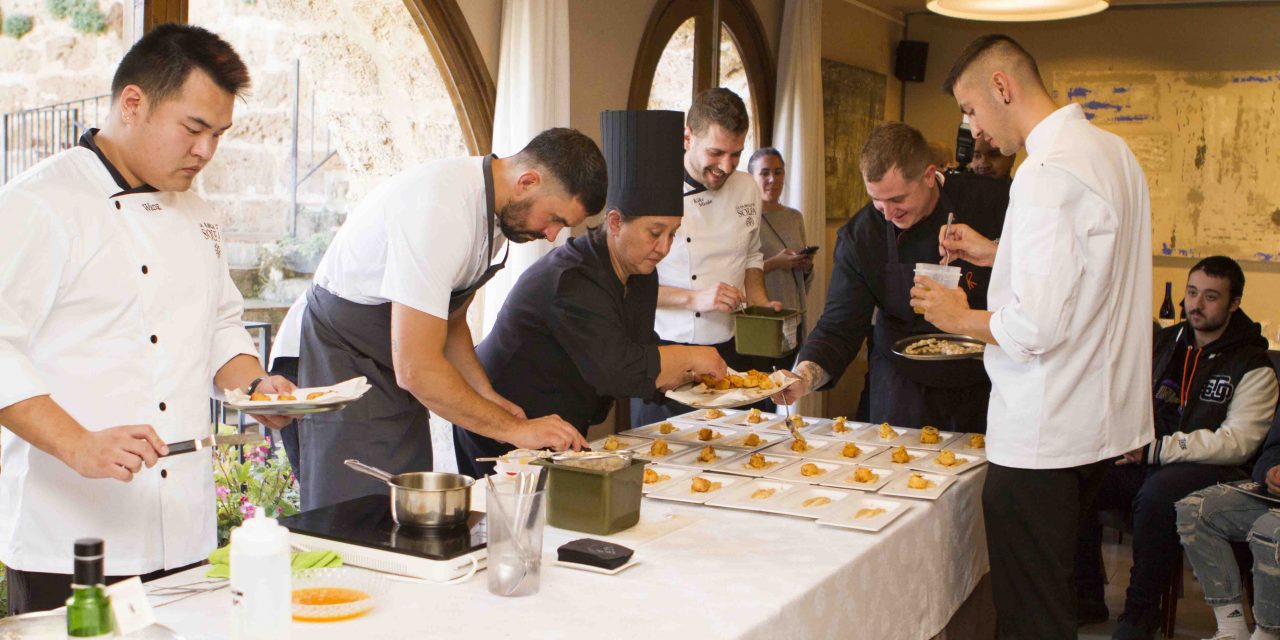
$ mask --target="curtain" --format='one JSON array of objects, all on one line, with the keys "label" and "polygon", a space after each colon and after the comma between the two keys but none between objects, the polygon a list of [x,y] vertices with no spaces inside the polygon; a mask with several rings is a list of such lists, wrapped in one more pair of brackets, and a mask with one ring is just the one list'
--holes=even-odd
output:
[{"label": "curtain", "polygon": [[[782,200],[784,204],[803,213],[806,235],[814,244],[825,244],[826,226],[822,79],[821,74],[822,0],[787,0],[784,11],[778,65],[774,142],[785,160],[787,181]],[[806,325],[811,330],[825,305],[828,268],[825,257],[829,246],[815,255],[813,281],[806,307]],[[825,415],[821,394],[812,394],[798,402],[798,409],[805,415]]]},{"label": "curtain", "polygon": [[[519,151],[537,134],[549,128],[570,126],[570,81],[568,0],[505,0],[503,9],[500,57],[495,110],[493,152],[503,158]],[[561,231],[555,244],[542,241],[511,245],[507,265],[483,288],[482,323],[472,323],[474,333],[477,324],[481,327],[480,336],[486,335],[495,322],[499,310],[520,275],[537,260],[569,237],[570,230]]]}]

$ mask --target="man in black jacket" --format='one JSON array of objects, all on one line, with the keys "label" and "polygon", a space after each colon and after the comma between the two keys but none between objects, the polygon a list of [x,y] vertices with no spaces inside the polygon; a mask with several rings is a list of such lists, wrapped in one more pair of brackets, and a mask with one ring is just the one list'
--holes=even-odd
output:
[{"label": "man in black jacket", "polygon": [[[838,233],[826,306],[814,329],[798,353],[795,371],[803,379],[779,395],[788,404],[812,391],[833,387],[858,352],[872,327],[872,317],[877,311],[873,350],[869,355],[871,386],[870,420],[908,427],[935,426],[947,430],[985,432],[990,383],[980,359],[919,363],[892,353],[893,344],[902,338],[939,331],[913,310],[909,302],[916,263],[939,263],[939,233],[952,212],[957,224],[966,224],[988,237],[999,236],[1009,199],[1010,182],[969,174],[943,175],[932,161],[927,142],[917,130],[901,122],[887,122],[876,126],[860,154],[860,168],[871,199]],[[961,267],[960,287],[966,291],[971,308],[985,308],[991,269],[954,259],[950,264]]]},{"label": "man in black jacket", "polygon": [[[1113,638],[1124,640],[1153,638],[1159,624],[1159,598],[1170,577],[1170,558],[1179,553],[1174,504],[1190,493],[1215,484],[1247,477],[1246,466],[1264,439],[1275,412],[1278,382],[1266,352],[1268,344],[1259,327],[1240,308],[1245,275],[1233,259],[1217,255],[1198,262],[1189,273],[1184,302],[1188,320],[1157,333],[1154,338],[1153,388],[1155,439],[1151,444],[1125,454],[1107,474],[1095,504],[1096,510],[1131,509],[1133,521],[1133,561],[1124,612]],[[1077,588],[1080,598],[1078,621],[1085,623],[1108,617],[1102,601],[1100,533],[1096,527],[1083,527],[1077,567]]]},{"label": "man in black jacket", "polygon": [[[1249,489],[1274,499],[1255,497],[1226,486],[1214,486],[1192,494],[1177,503],[1177,529],[1190,563],[1217,618],[1215,640],[1280,639],[1280,556],[1277,552],[1277,543],[1280,539],[1280,513],[1275,510],[1280,500],[1280,426],[1273,423],[1262,452],[1253,469],[1252,480],[1259,485]],[[1247,541],[1253,554],[1254,618],[1258,628],[1253,636],[1248,633],[1243,610],[1243,587],[1232,544]]]}]

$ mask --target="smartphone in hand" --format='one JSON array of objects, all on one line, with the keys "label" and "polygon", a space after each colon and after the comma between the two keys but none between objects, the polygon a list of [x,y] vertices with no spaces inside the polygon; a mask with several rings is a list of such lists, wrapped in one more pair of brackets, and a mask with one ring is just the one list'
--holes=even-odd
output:
[{"label": "smartphone in hand", "polygon": [[811,255],[815,254],[818,250],[820,246],[814,245],[803,248],[805,249],[798,251],[799,254],[804,255]]}]

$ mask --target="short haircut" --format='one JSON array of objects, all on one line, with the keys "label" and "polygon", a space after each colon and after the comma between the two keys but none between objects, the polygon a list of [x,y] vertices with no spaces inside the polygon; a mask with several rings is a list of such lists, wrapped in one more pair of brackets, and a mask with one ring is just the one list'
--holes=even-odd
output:
[{"label": "short haircut", "polygon": [[881,122],[875,126],[860,153],[859,164],[864,180],[868,182],[878,182],[894,167],[898,168],[905,180],[918,179],[933,160],[933,154],[923,135],[916,129],[903,122]]},{"label": "short haircut", "polygon": [[592,139],[576,130],[568,128],[551,128],[540,133],[517,154],[517,160],[521,165],[538,167],[549,173],[552,178],[562,186],[570,197],[579,200],[589,215],[593,215],[604,208],[608,185],[606,162],[599,148]]},{"label": "short haircut", "polygon": [[699,93],[695,98],[688,112],[686,123],[694,135],[700,135],[708,130],[711,125],[717,125],[733,134],[742,134],[748,130],[750,121],[747,109],[742,99],[734,92],[724,88],[712,88]]},{"label": "short haircut", "polygon": [[172,97],[180,90],[193,69],[201,69],[220,88],[235,96],[242,96],[249,86],[250,80],[248,69],[233,48],[219,36],[205,29],[195,26],[166,23],[157,26],[135,43],[124,56],[116,70],[111,87],[113,102],[127,85],[137,85],[154,105]]},{"label": "short haircut", "polygon": [[1229,284],[1229,295],[1233,299],[1242,297],[1245,283],[1245,275],[1239,264],[1232,258],[1225,256],[1211,256],[1201,260],[1190,270],[1189,274],[1200,271],[1211,277],[1227,279]]},{"label": "short haircut", "polygon": [[943,83],[944,92],[954,97],[955,86],[963,74],[977,63],[997,55],[1014,63],[1008,72],[1021,71],[1033,76],[1042,84],[1038,67],[1034,59],[1025,49],[1009,36],[1002,34],[987,34],[976,39],[965,48],[955,62]]},{"label": "short haircut", "polygon": [[767,157],[776,157],[785,167],[785,161],[779,151],[773,147],[765,147],[756,150],[751,156],[748,163],[748,172],[754,174],[754,171],[760,161]]}]

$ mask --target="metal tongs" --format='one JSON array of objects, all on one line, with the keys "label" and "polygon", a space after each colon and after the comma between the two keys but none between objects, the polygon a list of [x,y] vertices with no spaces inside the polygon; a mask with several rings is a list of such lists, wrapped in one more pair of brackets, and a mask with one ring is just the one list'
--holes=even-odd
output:
[{"label": "metal tongs", "polygon": [[[782,404],[786,417],[784,422],[794,440],[805,440],[791,421],[790,409],[790,405]],[[790,374],[791,377],[800,378],[794,374]],[[787,377],[787,372],[784,372],[784,377]],[[775,373],[777,370],[775,366]]]},{"label": "metal tongs", "polygon": [[[954,220],[954,212],[949,212],[948,215],[944,237],[947,241],[951,239],[951,231]],[[950,258],[950,251],[944,249],[944,253],[943,266],[949,266]]]}]

